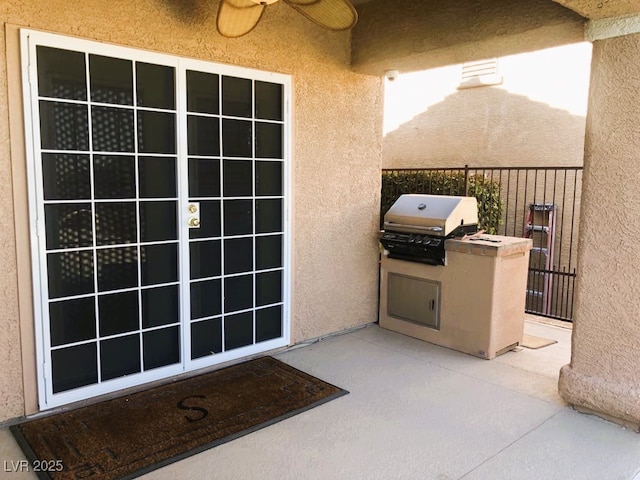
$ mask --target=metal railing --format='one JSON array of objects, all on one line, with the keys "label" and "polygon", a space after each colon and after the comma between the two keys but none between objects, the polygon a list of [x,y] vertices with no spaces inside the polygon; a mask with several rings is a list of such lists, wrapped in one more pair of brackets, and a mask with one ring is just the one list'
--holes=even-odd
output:
[{"label": "metal railing", "polygon": [[408,193],[425,193],[449,195],[474,195],[478,198],[481,227],[493,233],[502,235],[533,238],[535,248],[531,251],[525,311],[529,313],[572,322],[577,261],[577,245],[579,234],[579,217],[583,167],[464,167],[459,168],[395,169],[382,169],[382,194],[381,217],[400,194]]}]

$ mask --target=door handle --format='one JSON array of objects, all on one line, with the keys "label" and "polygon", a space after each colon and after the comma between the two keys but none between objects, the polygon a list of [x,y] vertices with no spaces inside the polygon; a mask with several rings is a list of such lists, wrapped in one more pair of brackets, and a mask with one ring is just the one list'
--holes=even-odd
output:
[{"label": "door handle", "polygon": [[198,202],[191,202],[187,207],[188,216],[187,223],[189,228],[200,228],[200,206]]}]

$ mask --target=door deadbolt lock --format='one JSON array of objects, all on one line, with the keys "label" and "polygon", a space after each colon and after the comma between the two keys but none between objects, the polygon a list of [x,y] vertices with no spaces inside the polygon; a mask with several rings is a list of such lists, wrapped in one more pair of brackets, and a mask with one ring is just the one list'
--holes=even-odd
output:
[{"label": "door deadbolt lock", "polygon": [[187,223],[189,228],[200,228],[200,206],[198,202],[193,202],[188,204],[187,208],[188,216]]}]

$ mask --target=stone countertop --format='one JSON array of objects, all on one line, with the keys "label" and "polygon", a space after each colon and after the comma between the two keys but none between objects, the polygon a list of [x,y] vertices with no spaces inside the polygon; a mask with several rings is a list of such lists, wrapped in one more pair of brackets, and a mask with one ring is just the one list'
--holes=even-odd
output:
[{"label": "stone countertop", "polygon": [[531,250],[533,243],[532,239],[515,237],[485,234],[458,239],[450,239],[445,241],[445,249],[449,252],[456,252],[465,253],[483,256],[500,257],[507,256]]}]

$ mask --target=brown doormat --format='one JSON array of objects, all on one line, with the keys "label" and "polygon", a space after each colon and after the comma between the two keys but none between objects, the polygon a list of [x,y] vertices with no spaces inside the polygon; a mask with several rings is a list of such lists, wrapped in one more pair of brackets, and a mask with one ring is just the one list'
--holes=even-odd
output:
[{"label": "brown doormat", "polygon": [[41,479],[64,479],[89,478],[97,480],[134,478],[145,473],[260,429],[346,394],[345,390],[334,386],[270,357],[263,357],[206,374],[130,395],[16,425],[11,430]]},{"label": "brown doormat", "polygon": [[557,343],[556,340],[544,338],[526,334],[523,334],[523,340],[521,346],[531,349],[538,349],[550,345]]}]

